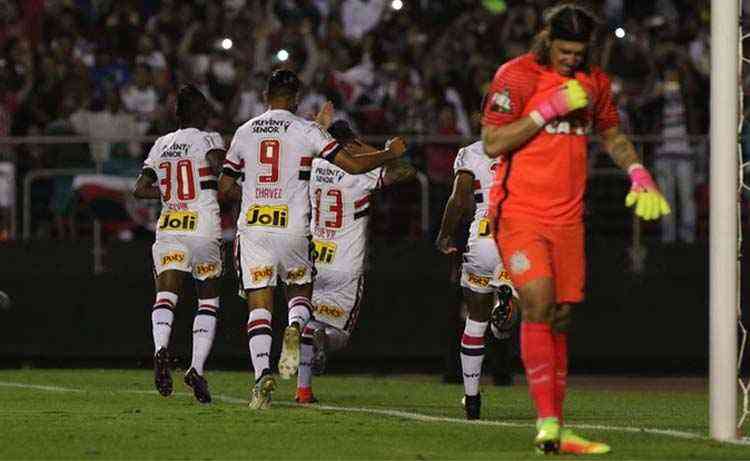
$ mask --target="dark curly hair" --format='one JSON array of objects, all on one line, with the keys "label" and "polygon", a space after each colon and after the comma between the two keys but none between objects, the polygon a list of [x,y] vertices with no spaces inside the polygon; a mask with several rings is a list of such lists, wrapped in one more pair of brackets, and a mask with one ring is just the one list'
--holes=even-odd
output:
[{"label": "dark curly hair", "polygon": [[570,3],[564,3],[548,9],[544,15],[544,28],[534,39],[531,52],[536,55],[538,62],[543,65],[550,65],[550,50],[551,42],[556,39],[587,43],[587,52],[581,68],[586,72],[590,71],[590,66],[594,59],[594,49],[592,42],[598,28],[602,21],[589,9],[581,5]]},{"label": "dark curly hair", "polygon": [[177,95],[176,108],[175,113],[181,124],[183,125],[194,120],[198,120],[207,115],[208,102],[202,92],[194,84],[186,84],[180,88]]}]

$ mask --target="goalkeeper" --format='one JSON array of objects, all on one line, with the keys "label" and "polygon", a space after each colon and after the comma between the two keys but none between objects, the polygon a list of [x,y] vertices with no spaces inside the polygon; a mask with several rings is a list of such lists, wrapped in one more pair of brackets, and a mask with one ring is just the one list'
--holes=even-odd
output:
[{"label": "goalkeeper", "polygon": [[506,159],[497,167],[488,212],[500,255],[519,294],[519,301],[523,314],[521,328],[521,355],[537,414],[537,435],[533,443],[542,451],[582,454],[596,454],[611,451],[606,444],[587,440],[563,426],[563,405],[568,367],[567,341],[572,305],[583,301],[585,277],[583,202],[587,179],[587,137],[593,128],[603,140],[603,147],[617,165],[629,174],[632,185],[624,203],[643,219],[652,220],[670,212],[669,206],[646,169],[640,164],[632,143],[618,128],[618,116],[612,97],[609,78],[591,62],[592,40],[598,21],[586,8],[564,3],[547,12],[543,29],[537,36],[530,52],[502,65],[495,74],[483,106],[482,139],[487,155]]}]

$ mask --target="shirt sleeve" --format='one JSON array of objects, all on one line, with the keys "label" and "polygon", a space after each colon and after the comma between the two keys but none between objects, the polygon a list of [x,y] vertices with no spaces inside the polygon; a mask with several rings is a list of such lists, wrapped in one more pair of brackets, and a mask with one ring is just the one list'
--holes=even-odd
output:
[{"label": "shirt sleeve", "polygon": [[243,174],[245,166],[241,147],[242,143],[241,138],[241,134],[238,130],[235,134],[231,143],[223,164],[222,172],[234,178],[238,178]]},{"label": "shirt sleeve", "polygon": [[336,155],[341,148],[341,145],[325,130],[319,125],[319,124],[312,122],[314,123],[310,123],[305,133],[306,138],[310,144],[311,151],[314,157],[321,157],[329,162],[333,163]]},{"label": "shirt sleeve", "polygon": [[460,171],[464,171],[469,173],[473,175],[473,171],[471,167],[469,155],[466,149],[462,147],[458,152],[454,161],[453,169],[455,175]]},{"label": "shirt sleeve", "polygon": [[152,171],[155,175],[157,172],[157,160],[159,148],[161,144],[161,138],[158,138],[152,146],[143,164],[142,169]]},{"label": "shirt sleeve", "polygon": [[512,61],[500,67],[494,77],[483,103],[482,125],[501,126],[516,121],[523,115],[525,107],[534,90],[536,76],[533,70],[523,65],[524,61]]},{"label": "shirt sleeve", "polygon": [[206,148],[206,152],[213,150],[226,150],[225,144],[223,138],[216,132],[211,132],[203,135],[203,141]]},{"label": "shirt sleeve", "polygon": [[616,105],[613,99],[610,79],[601,71],[597,76],[597,89],[598,95],[595,106],[594,121],[596,130],[599,134],[608,129],[619,125],[619,116]]},{"label": "shirt sleeve", "polygon": [[370,191],[382,188],[383,176],[385,172],[385,167],[378,167],[366,173],[357,176],[362,183],[364,188],[369,191]]}]

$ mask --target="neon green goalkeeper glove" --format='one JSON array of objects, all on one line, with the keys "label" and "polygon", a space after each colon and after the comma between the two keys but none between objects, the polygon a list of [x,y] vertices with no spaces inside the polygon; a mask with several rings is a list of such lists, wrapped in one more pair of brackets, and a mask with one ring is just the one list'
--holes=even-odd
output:
[{"label": "neon green goalkeeper glove", "polygon": [[629,169],[629,173],[631,181],[631,187],[630,191],[626,197],[625,204],[628,207],[635,205],[635,214],[645,220],[654,220],[671,213],[671,209],[668,203],[658,189],[649,172],[640,164],[633,164]]}]

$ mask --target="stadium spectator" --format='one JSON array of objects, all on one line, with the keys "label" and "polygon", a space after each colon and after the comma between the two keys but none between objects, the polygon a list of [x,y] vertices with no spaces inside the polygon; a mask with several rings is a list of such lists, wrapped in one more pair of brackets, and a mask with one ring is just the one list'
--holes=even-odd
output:
[{"label": "stadium spectator", "polygon": [[128,112],[133,114],[137,120],[139,133],[144,134],[148,131],[152,120],[156,117],[157,113],[158,95],[155,88],[152,83],[152,77],[150,68],[144,64],[140,64],[135,67],[134,77],[132,82],[125,86],[121,91],[121,97],[124,109]]},{"label": "stadium spectator", "polygon": [[[35,124],[43,132],[47,123],[59,118],[56,105],[63,90],[83,95],[93,92],[95,104],[102,104],[109,89],[123,89],[142,64],[150,66],[159,115],[149,133],[162,134],[159,127],[174,128],[169,109],[180,83],[195,80],[210,99],[215,113],[209,126],[226,134],[248,118],[237,114],[235,94],[249,95],[247,79],[263,75],[280,66],[298,70],[313,95],[345,101],[337,106],[337,117],[356,122],[359,133],[381,135],[393,132],[430,133],[439,110],[431,99],[433,81],[439,81],[446,91],[437,104],[452,104],[460,134],[477,136],[480,128],[475,111],[497,64],[487,57],[513,55],[523,47],[549,0],[507,1],[507,9],[490,11],[478,2],[458,1],[405,2],[398,12],[383,0],[325,2],[320,0],[258,0],[211,2],[162,0],[158,2],[56,2],[4,0],[0,4],[0,65],[9,70],[7,83],[14,92],[21,88],[28,55],[37,63],[32,95],[15,109],[9,134],[24,134]],[[648,50],[664,44],[689,44],[690,56],[704,92],[707,88],[708,41],[707,2],[666,1],[655,6],[641,2],[610,0],[600,7],[610,12],[611,26],[623,27],[626,33],[621,40],[608,31],[608,69],[620,77],[626,97],[651,89],[657,65]],[[650,127],[645,111],[635,111],[629,109],[636,135]],[[507,40],[485,40],[489,30],[507,35]],[[373,8],[378,14],[355,16],[356,8]],[[233,46],[227,51],[220,46],[224,38],[231,38]],[[707,107],[698,107],[700,118],[706,120]],[[289,54],[284,62],[279,59],[282,48]]]},{"label": "stadium spectator", "polygon": [[345,38],[356,41],[359,40],[367,33],[376,27],[384,11],[385,5],[385,0],[344,0],[341,6],[341,17]]}]

